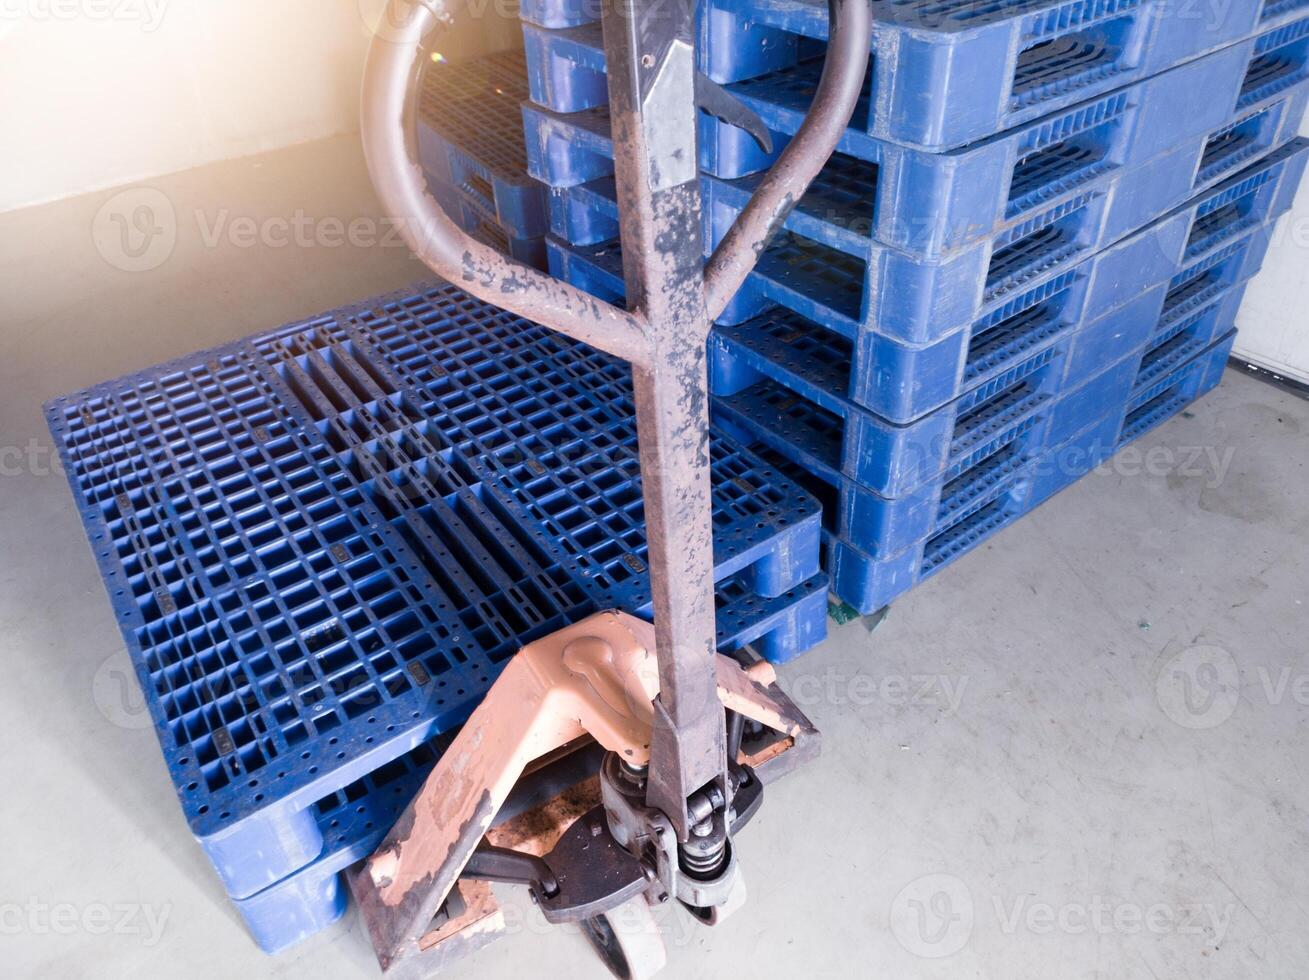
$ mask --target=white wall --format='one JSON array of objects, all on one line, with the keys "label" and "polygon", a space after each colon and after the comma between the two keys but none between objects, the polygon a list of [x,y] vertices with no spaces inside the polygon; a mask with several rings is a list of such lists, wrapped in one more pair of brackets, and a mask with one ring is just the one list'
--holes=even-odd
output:
[{"label": "white wall", "polygon": [[[0,212],[357,129],[358,93],[371,19],[383,0],[0,0]],[[511,24],[470,24],[450,41],[446,51],[455,58],[475,47],[503,47]]]},{"label": "white wall", "polygon": [[[1309,180],[1309,176],[1302,182],[1291,212],[1280,220],[1262,270],[1248,287],[1238,317],[1239,334],[1234,352],[1237,356],[1305,382],[1309,382]],[[1309,116],[1299,131],[1309,137]]]}]

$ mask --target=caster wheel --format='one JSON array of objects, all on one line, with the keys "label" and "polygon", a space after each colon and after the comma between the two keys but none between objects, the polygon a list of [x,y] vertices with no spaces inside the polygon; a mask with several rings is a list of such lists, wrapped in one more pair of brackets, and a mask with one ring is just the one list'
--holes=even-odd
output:
[{"label": "caster wheel", "polygon": [[622,980],[645,980],[656,975],[665,966],[667,958],[666,951],[659,928],[644,897],[638,896],[608,913],[582,922],[582,931],[613,976]]},{"label": "caster wheel", "polygon": [[721,905],[710,907],[701,907],[682,901],[682,906],[692,917],[704,924],[712,927],[724,922],[745,904],[747,897],[746,887],[742,876],[738,871],[727,898]]}]

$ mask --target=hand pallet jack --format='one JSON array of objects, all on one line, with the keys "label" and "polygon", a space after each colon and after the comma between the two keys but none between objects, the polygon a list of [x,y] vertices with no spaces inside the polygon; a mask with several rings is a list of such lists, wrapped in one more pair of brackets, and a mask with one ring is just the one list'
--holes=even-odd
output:
[{"label": "hand pallet jack", "polygon": [[[674,900],[707,925],[721,920],[745,899],[732,839],[762,804],[763,785],[817,753],[817,732],[778,688],[768,664],[745,665],[716,652],[712,563],[706,350],[710,327],[833,151],[854,112],[868,61],[871,31],[870,0],[829,0],[830,34],[824,69],[807,119],[763,178],[752,201],[705,263],[696,137],[699,108],[740,124],[766,144],[768,132],[742,105],[695,70],[694,0],[604,0],[602,11],[627,307],[618,309],[466,236],[428,193],[417,153],[415,97],[433,33],[453,20],[447,0],[390,0],[366,66],[362,131],[369,170],[384,207],[398,222],[412,251],[437,274],[477,297],[632,363],[654,612],[654,625],[618,611],[598,614],[524,647],[507,666],[378,850],[351,876],[351,887],[386,975],[422,977],[493,939],[501,922],[488,882],[526,884],[548,922],[577,922],[616,977],[647,977],[661,969],[666,955],[650,907]],[[497,815],[516,785],[557,770],[547,763],[595,743],[604,751],[597,778],[566,788],[537,809],[496,828]]]}]

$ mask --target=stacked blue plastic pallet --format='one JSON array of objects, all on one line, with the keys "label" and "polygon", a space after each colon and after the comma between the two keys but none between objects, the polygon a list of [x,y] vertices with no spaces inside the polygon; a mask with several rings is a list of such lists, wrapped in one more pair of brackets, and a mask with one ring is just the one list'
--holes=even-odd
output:
[{"label": "stacked blue plastic pallet", "polygon": [[[1206,10],[1152,0],[873,0],[873,48],[867,85],[868,105],[853,121],[856,131],[879,139],[938,151],[976,142],[1285,24],[1304,11],[1304,0],[1245,0]],[[813,58],[821,55],[828,28],[826,4],[812,0],[709,0],[698,8],[698,65],[714,82],[729,84],[798,69],[797,79],[813,78]],[[600,0],[522,0],[520,7],[535,103],[568,112],[606,102],[603,54],[594,43]]]},{"label": "stacked blue plastic pallet", "polygon": [[[649,615],[650,598],[629,370],[619,362],[472,299],[452,286],[437,285],[341,310],[54,400],[46,412],[188,821],[262,947],[278,950],[327,925],[345,906],[337,872],[366,851],[389,824],[352,817],[392,804],[399,775],[418,780],[434,758],[429,740],[463,722],[507,659],[524,643],[605,607]],[[801,488],[728,437],[716,433],[711,441],[719,640],[723,650],[749,644],[770,659],[784,660],[823,639],[828,584],[819,571],[819,506]]]},{"label": "stacked blue plastic pallet", "polygon": [[[1245,284],[1261,264],[1277,217],[1288,209],[1306,165],[1306,142],[1296,138],[1262,161],[1068,271],[1049,273],[978,327],[966,353],[961,396],[912,422],[888,422],[848,396],[849,354],[830,331],[790,311],[768,313],[739,326],[718,328],[710,345],[716,418],[823,500],[834,591],[860,611],[873,611],[1051,495],[1030,492],[1052,450],[1072,440],[1090,421],[1117,426],[1142,387],[1231,331]],[[598,295],[617,299],[623,288],[616,249],[584,256],[552,243],[556,268]],[[1068,470],[1069,482],[1107,454],[1084,468]]]},{"label": "stacked blue plastic pallet", "polygon": [[[1309,97],[1309,14],[1302,4],[1235,4],[1204,25],[1177,9],[1152,11],[1149,4],[1053,3],[928,4],[875,4],[874,58],[862,101],[838,150],[720,320],[710,344],[716,419],[824,501],[827,566],[837,594],[862,612],[871,612],[978,544],[1217,383],[1245,282],[1258,271],[1274,221],[1288,207],[1304,169],[1303,145],[1293,139]],[[606,299],[621,300],[622,283],[600,33],[583,8],[542,2],[523,12],[533,105],[524,106],[529,170],[550,186],[551,270]],[[799,127],[819,74],[826,11],[814,3],[737,1],[700,11],[701,66],[763,118],[779,150]],[[707,245],[721,239],[771,160],[741,131],[702,115],[700,148]]]},{"label": "stacked blue plastic pallet", "polygon": [[431,190],[448,214],[469,233],[526,263],[544,269],[546,262],[544,239],[547,230],[546,199],[543,186],[527,175],[519,106],[529,96],[523,52],[513,50],[457,64],[436,63],[425,72],[418,108],[419,153]]}]

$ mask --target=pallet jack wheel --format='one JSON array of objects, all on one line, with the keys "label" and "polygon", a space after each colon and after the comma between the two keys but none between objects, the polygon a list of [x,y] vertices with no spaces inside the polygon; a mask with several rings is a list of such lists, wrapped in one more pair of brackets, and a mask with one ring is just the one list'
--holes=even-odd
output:
[{"label": "pallet jack wheel", "polygon": [[666,965],[667,955],[659,928],[644,897],[637,896],[610,912],[581,922],[582,931],[613,976],[622,980],[646,980],[656,975]]}]

